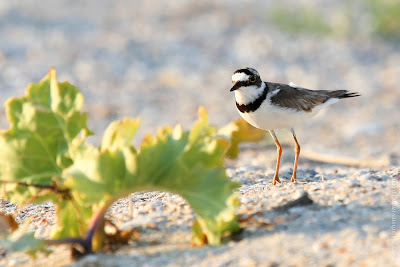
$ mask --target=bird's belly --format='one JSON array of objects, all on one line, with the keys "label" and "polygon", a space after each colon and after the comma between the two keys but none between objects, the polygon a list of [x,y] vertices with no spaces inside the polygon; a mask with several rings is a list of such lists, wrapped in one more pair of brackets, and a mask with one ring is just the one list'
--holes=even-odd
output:
[{"label": "bird's belly", "polygon": [[287,129],[293,127],[298,123],[316,114],[309,112],[299,111],[287,108],[273,107],[269,105],[265,106],[261,105],[257,110],[253,112],[243,113],[239,111],[240,115],[249,123],[255,127],[260,129],[267,130],[281,129],[285,128]]}]

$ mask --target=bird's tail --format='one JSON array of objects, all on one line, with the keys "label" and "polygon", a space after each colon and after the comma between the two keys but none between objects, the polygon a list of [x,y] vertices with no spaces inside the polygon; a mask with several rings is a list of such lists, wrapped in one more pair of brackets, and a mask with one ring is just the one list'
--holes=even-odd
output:
[{"label": "bird's tail", "polygon": [[346,90],[335,90],[330,92],[330,98],[338,98],[338,99],[354,97],[361,96],[358,92],[350,92]]}]

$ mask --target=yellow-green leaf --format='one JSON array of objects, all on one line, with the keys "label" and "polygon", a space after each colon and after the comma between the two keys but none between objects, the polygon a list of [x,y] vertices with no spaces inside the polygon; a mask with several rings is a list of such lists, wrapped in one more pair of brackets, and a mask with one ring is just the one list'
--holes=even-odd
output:
[{"label": "yellow-green leaf", "polygon": [[[120,127],[124,128],[124,122],[115,123],[109,128],[111,133],[104,140],[101,149],[89,146],[81,147],[82,151],[75,159],[74,164],[66,170],[64,174],[68,178],[66,185],[71,191],[80,205],[90,205],[96,203],[110,203],[125,194],[132,192],[146,190],[153,190],[166,191],[178,194],[185,198],[196,213],[199,227],[197,231],[203,233],[210,244],[215,245],[219,244],[224,233],[237,231],[239,227],[236,216],[236,208],[238,204],[237,196],[232,191],[238,187],[237,183],[231,182],[226,175],[223,166],[223,158],[229,145],[225,138],[217,136],[215,128],[208,125],[208,118],[204,109],[199,110],[199,120],[190,132],[183,132],[180,126],[173,128],[169,127],[161,128],[155,137],[147,136],[136,154],[131,144],[131,134],[125,135],[129,138],[121,137],[114,138],[114,130]],[[133,128],[134,123],[126,128]]]},{"label": "yellow-green leaf", "polygon": [[265,138],[268,133],[267,131],[261,130],[254,127],[249,124],[243,119],[239,119],[227,125],[219,130],[218,133],[219,134],[226,137],[230,142],[230,146],[227,152],[226,156],[233,159],[238,157],[239,150],[239,144],[245,142],[256,142],[260,141]]},{"label": "yellow-green leaf", "polygon": [[[54,184],[61,179],[62,170],[72,164],[70,152],[73,140],[81,133],[85,136],[91,133],[87,126],[87,116],[80,111],[83,104],[83,96],[76,87],[68,83],[57,83],[55,70],[51,68],[50,72],[40,83],[29,85],[26,91],[26,95],[22,97],[9,99],[5,104],[7,116],[10,122],[10,128],[0,132],[0,180],[35,185],[44,185],[49,186]],[[37,196],[42,189],[35,187],[30,187],[7,183],[0,183],[0,192],[6,192],[4,197],[13,202],[22,204],[30,198]],[[55,196],[50,192],[35,201],[54,200]]]}]

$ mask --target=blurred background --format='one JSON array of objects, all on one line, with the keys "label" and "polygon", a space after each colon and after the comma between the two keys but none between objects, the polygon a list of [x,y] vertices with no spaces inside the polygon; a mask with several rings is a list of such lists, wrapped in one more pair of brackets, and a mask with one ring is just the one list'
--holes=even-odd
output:
[{"label": "blurred background", "polygon": [[[335,151],[347,155],[364,157],[399,156],[400,130],[400,2],[396,0],[374,0],[274,1],[249,0],[245,1],[209,1],[103,0],[76,1],[58,0],[49,1],[37,0],[4,1],[0,2],[0,103],[12,96],[22,96],[29,82],[37,82],[46,75],[50,66],[57,68],[59,81],[67,80],[80,88],[85,97],[85,111],[89,112],[89,126],[97,132],[93,142],[98,142],[103,131],[110,122],[125,117],[142,117],[142,125],[136,141],[138,145],[145,133],[155,133],[158,127],[178,123],[188,129],[197,117],[197,109],[201,104],[207,108],[212,123],[221,126],[239,117],[234,104],[234,96],[230,91],[232,73],[237,69],[249,66],[257,69],[264,80],[275,82],[293,82],[309,89],[345,89],[361,93],[361,97],[342,101],[329,107],[316,117],[296,129],[301,145],[315,150]],[[8,125],[3,109],[0,115],[0,125],[4,130]],[[289,137],[289,133],[283,132],[277,136]]]}]

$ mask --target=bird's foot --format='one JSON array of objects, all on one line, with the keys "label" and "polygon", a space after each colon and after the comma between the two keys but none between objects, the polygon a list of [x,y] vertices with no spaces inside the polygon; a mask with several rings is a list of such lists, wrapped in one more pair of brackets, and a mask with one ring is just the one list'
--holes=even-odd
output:
[{"label": "bird's foot", "polygon": [[276,182],[281,183],[281,182],[278,176],[276,176],[278,175],[274,176],[272,184],[275,185],[276,185]]},{"label": "bird's foot", "polygon": [[297,183],[297,179],[296,175],[293,175],[291,178],[291,182],[296,183]]}]

